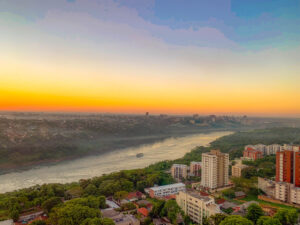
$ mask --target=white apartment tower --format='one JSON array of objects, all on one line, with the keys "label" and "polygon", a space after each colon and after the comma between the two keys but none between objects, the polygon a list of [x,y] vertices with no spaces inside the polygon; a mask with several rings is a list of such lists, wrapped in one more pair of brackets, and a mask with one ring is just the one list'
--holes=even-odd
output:
[{"label": "white apartment tower", "polygon": [[202,156],[201,185],[205,187],[213,189],[225,186],[228,184],[229,160],[229,155],[225,153],[222,153],[218,150],[212,150],[208,153],[203,153]]}]

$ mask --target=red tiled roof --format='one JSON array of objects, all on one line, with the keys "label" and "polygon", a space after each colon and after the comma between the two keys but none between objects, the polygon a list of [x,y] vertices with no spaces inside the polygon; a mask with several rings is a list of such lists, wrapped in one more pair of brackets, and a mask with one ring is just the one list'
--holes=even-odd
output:
[{"label": "red tiled roof", "polygon": [[167,200],[174,199],[176,199],[176,195],[170,195],[163,197]]},{"label": "red tiled roof", "polygon": [[127,199],[138,198],[139,198],[144,194],[138,191],[136,192],[132,192],[128,193],[127,198]]},{"label": "red tiled roof", "polygon": [[225,202],[227,200],[223,199],[219,199],[215,202],[218,204],[221,204]]},{"label": "red tiled roof", "polygon": [[203,196],[209,196],[209,194],[205,192],[201,191],[200,190],[200,194]]},{"label": "red tiled roof", "polygon": [[138,211],[140,213],[144,216],[147,217],[149,213],[147,209],[145,208],[139,208]]}]

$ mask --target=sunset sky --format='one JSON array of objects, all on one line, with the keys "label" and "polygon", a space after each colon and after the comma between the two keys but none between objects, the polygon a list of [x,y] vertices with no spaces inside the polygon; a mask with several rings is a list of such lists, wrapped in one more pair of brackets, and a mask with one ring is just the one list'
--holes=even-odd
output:
[{"label": "sunset sky", "polygon": [[170,113],[229,114],[238,115],[243,114],[265,116],[293,116],[300,117],[300,0],[210,0],[206,1],[192,0],[23,0],[0,0],[0,110],[25,111],[71,111],[94,112],[139,113]]}]

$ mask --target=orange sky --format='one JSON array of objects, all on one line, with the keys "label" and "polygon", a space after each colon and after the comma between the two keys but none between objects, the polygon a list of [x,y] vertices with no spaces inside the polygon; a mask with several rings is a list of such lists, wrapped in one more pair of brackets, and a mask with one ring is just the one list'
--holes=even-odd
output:
[{"label": "orange sky", "polygon": [[[64,13],[56,12],[32,23],[20,15],[0,12],[0,26],[3,35],[0,35],[0,110],[23,111],[80,111],[134,113],[161,113],[238,114],[284,116],[300,116],[300,64],[300,47],[286,48],[268,48],[257,50],[249,50],[241,48],[222,36],[223,42],[231,47],[210,47],[191,45],[179,45],[161,40],[144,30],[119,23],[92,19],[84,14],[80,15],[80,23],[72,23],[73,18],[66,17]],[[169,35],[179,35],[183,32],[151,25],[148,30],[155,29]],[[67,25],[56,22],[60,16],[65,16],[64,23],[71,22]],[[94,29],[85,30],[84,20]],[[93,32],[86,36],[86,32]]]}]

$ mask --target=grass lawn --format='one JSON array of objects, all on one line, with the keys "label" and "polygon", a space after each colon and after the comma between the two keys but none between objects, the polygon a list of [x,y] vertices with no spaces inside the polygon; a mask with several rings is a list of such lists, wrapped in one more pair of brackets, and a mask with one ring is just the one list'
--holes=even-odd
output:
[{"label": "grass lawn", "polygon": [[256,196],[249,195],[247,196],[246,197],[241,199],[241,200],[248,201],[256,201],[262,204],[267,205],[268,205],[281,208],[292,209],[298,209],[294,207],[281,204],[269,202],[262,200],[258,199],[258,197]]}]

